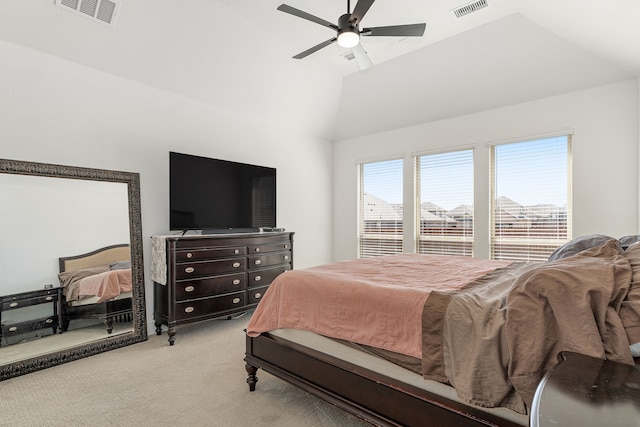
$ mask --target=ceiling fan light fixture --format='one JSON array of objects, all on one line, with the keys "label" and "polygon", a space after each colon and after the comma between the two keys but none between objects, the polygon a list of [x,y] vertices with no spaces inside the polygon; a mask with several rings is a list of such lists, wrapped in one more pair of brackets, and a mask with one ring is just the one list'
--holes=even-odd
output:
[{"label": "ceiling fan light fixture", "polygon": [[359,37],[360,39],[359,32],[355,29],[350,29],[339,33],[337,37],[337,42],[341,47],[346,48],[351,48],[355,46],[359,43]]},{"label": "ceiling fan light fixture", "polygon": [[351,18],[351,14],[348,13],[341,16],[338,20],[338,28],[337,41],[338,45],[344,48],[351,48],[358,45],[360,36],[359,29],[357,24],[352,25]]}]

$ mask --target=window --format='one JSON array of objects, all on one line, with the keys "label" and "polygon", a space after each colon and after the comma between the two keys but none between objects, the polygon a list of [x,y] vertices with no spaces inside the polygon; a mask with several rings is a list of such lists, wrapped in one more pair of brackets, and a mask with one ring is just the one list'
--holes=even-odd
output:
[{"label": "window", "polygon": [[545,260],[559,246],[571,239],[570,220],[571,216],[570,189],[571,139],[569,135],[550,138],[491,146],[492,166],[491,176],[492,194],[492,212],[491,252],[492,259],[517,260]]},{"label": "window", "polygon": [[474,194],[473,175],[473,149],[458,151],[420,156],[416,158],[417,190],[416,216],[418,220],[416,249],[417,253],[473,256],[473,198]]},{"label": "window", "polygon": [[392,160],[359,164],[359,257],[364,258],[402,253],[403,236],[403,159]]}]

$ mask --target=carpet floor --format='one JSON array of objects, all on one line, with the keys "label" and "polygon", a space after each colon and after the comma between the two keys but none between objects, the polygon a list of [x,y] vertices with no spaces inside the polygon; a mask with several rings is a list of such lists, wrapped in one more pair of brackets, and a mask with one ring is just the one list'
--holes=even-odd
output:
[{"label": "carpet floor", "polygon": [[259,369],[257,389],[251,393],[245,381],[247,376],[244,366],[245,339],[243,330],[249,318],[242,317],[234,320],[215,320],[178,328],[175,345],[168,346],[166,331],[162,336],[150,335],[148,341],[0,382],[0,426],[211,426],[257,426],[300,427],[331,426],[361,427],[369,424]]}]

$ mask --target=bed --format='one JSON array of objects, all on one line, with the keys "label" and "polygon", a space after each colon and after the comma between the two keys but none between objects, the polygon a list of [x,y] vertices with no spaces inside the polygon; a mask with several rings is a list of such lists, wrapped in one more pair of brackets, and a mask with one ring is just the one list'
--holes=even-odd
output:
[{"label": "bed", "polygon": [[83,254],[59,258],[59,279],[63,292],[62,317],[62,332],[67,331],[71,320],[78,319],[98,319],[104,321],[107,334],[112,334],[114,321],[132,322],[132,284],[130,254],[130,248],[128,244],[118,244],[105,247]]},{"label": "bed", "polygon": [[546,263],[515,263],[411,254],[343,262],[284,273],[273,282],[250,319],[247,329],[245,360],[250,391],[256,390],[258,368],[262,369],[377,425],[487,425],[506,426],[529,425],[530,408],[538,383],[556,363],[559,352],[568,351],[631,365],[640,340],[640,244],[623,246],[620,240],[598,235],[579,238],[558,249]]}]

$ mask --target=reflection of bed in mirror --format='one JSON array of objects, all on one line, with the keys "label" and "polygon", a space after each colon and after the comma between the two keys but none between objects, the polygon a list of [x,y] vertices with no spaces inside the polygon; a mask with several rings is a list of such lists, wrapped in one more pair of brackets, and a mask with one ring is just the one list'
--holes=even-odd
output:
[{"label": "reflection of bed in mirror", "polygon": [[114,321],[131,323],[132,319],[132,287],[130,253],[129,244],[120,244],[101,248],[91,252],[78,255],[58,258],[60,271],[59,277],[63,295],[62,310],[62,332],[68,331],[71,319],[98,319],[104,321],[107,333],[112,334]]},{"label": "reflection of bed in mirror", "polygon": [[[0,248],[0,269],[2,276],[0,296],[11,297],[29,292],[41,294],[50,290],[56,294],[42,296],[58,299],[59,258],[82,253],[115,244],[129,244],[119,249],[127,254],[116,256],[115,260],[131,260],[132,295],[117,304],[127,303],[129,320],[123,323],[115,322],[112,334],[107,333],[101,320],[75,317],[72,310],[66,313],[70,319],[68,330],[58,335],[58,326],[64,327],[61,316],[56,319],[54,302],[37,304],[38,313],[21,311],[20,322],[25,323],[53,316],[51,326],[14,337],[0,348],[0,381],[10,378],[146,340],[147,336],[143,270],[139,177],[137,173],[0,159],[0,232],[3,236]],[[2,321],[16,319],[19,314],[2,310]],[[79,309],[85,316],[89,307],[96,308],[107,304],[84,305]],[[71,270],[71,259],[62,269]],[[87,253],[78,259],[88,261]]]}]

